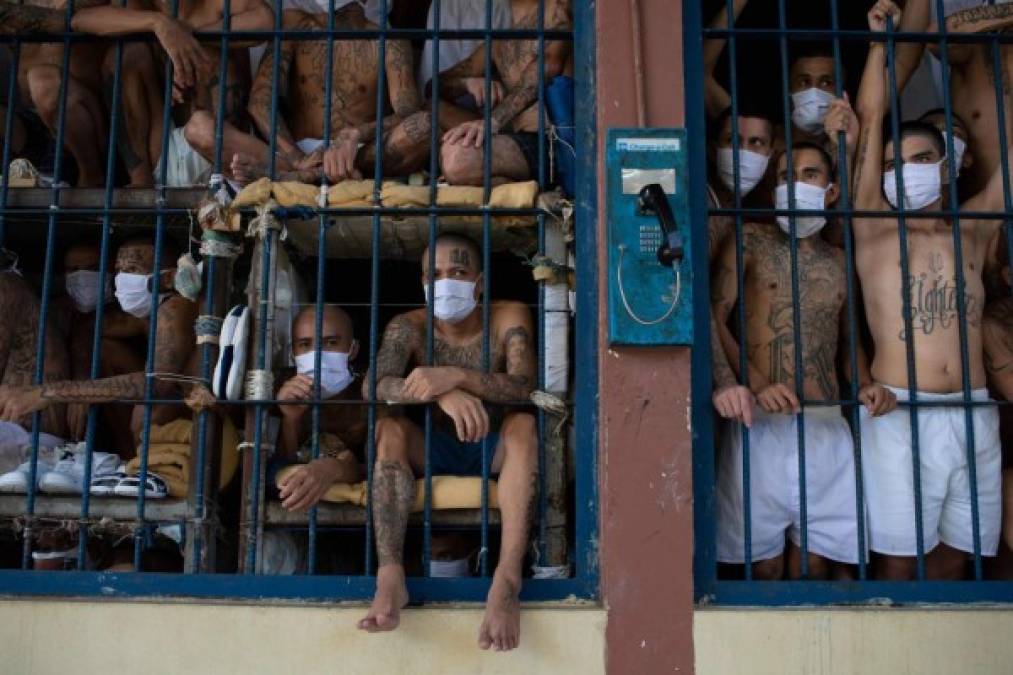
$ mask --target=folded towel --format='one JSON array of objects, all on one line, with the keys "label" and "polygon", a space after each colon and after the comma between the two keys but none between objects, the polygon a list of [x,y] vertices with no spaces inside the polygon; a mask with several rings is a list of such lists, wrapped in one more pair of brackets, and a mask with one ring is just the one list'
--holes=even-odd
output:
[{"label": "folded towel", "polygon": [[[169,486],[170,494],[175,497],[187,496],[192,450],[190,440],[193,420],[186,418],[181,418],[165,425],[151,425],[148,459],[148,470],[163,477]],[[236,430],[231,420],[224,417],[222,428],[220,489],[226,487],[235,474],[239,464],[238,439]],[[129,461],[124,470],[128,475],[138,475],[140,468],[140,448],[138,448],[138,456]]]}]

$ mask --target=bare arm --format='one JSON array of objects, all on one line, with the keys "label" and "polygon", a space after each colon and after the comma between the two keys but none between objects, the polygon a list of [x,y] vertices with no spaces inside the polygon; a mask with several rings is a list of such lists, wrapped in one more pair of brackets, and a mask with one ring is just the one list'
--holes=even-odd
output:
[{"label": "bare arm", "polygon": [[459,369],[461,379],[458,387],[488,402],[501,402],[526,400],[534,388],[537,370],[536,356],[532,347],[533,322],[528,307],[518,304],[510,307],[508,312],[504,310],[505,317],[502,326],[502,344],[506,357],[506,370],[502,373],[488,373],[479,370]]},{"label": "bare arm", "polygon": [[66,14],[65,10],[40,7],[26,4],[19,4],[6,0],[0,3],[0,33],[7,34],[46,33],[58,33],[64,31]]},{"label": "bare arm", "polygon": [[[895,71],[898,91],[903,91],[908,81],[921,62],[925,45],[919,42],[897,42],[895,48]],[[931,17],[931,4],[937,0],[908,0],[904,4],[904,10],[899,25],[895,25],[895,29],[902,32],[926,32],[929,28]]]},{"label": "bare arm", "polygon": [[[860,129],[854,165],[853,185],[855,206],[859,209],[872,210],[884,209],[887,205],[881,191],[882,177],[882,159],[883,144],[882,121],[887,109],[886,72],[886,53],[883,43],[873,42],[870,47],[857,99],[857,111],[860,123]],[[856,238],[867,228],[856,228]]]},{"label": "bare arm", "polygon": [[983,323],[983,336],[986,372],[990,383],[999,394],[1007,401],[1013,401],[1013,303],[1009,298],[994,304],[987,310]]},{"label": "bare arm", "polygon": [[[740,349],[739,344],[728,327],[728,322],[738,298],[738,278],[736,270],[735,238],[730,236],[725,238],[712,267],[711,301],[712,307],[712,353],[716,377],[723,364],[731,371],[732,377],[739,373]],[[749,363],[749,386],[754,392],[769,384],[764,376]],[[744,266],[748,265],[748,261],[744,261]]]},{"label": "bare arm", "polygon": [[[261,0],[236,0],[230,3],[230,30],[237,31],[257,31],[274,29],[274,20],[272,10]],[[221,31],[224,26],[224,20],[220,19],[194,28],[196,32],[214,32]],[[263,40],[237,41],[229,40],[230,48],[249,47],[258,44]]]},{"label": "bare arm", "polygon": [[[421,109],[421,101],[413,73],[413,62],[410,42],[398,40],[388,42],[385,55],[388,92],[393,112],[382,119],[385,136],[403,120]],[[367,143],[375,140],[377,126],[375,120],[351,128],[339,131],[339,138],[351,138],[357,143]],[[341,110],[334,110],[332,124],[339,118]]]},{"label": "bare arm", "polygon": [[[839,342],[839,366],[847,381],[854,382],[852,370],[850,351],[852,338],[848,313],[848,306],[846,302],[840,311],[839,326],[839,334],[841,338]],[[856,326],[855,342],[854,346],[858,375],[857,382],[860,388],[872,383],[872,378],[869,365],[869,361]]]},{"label": "bare arm", "polygon": [[[731,102],[728,91],[715,79],[714,72],[715,68],[725,47],[726,39],[706,39],[703,45],[703,66],[705,81],[705,107],[708,117],[715,118],[728,108]],[[722,2],[722,7],[708,27],[718,29],[727,28],[729,23],[728,18],[727,5]],[[733,0],[733,25],[749,0]]]},{"label": "bare arm", "polygon": [[[403,392],[407,368],[419,344],[420,337],[417,329],[408,318],[402,315],[394,318],[386,327],[381,346],[376,357],[376,399],[394,402],[415,402],[413,398],[406,397]],[[369,386],[370,378],[368,374],[363,383],[363,398],[369,401]]]},{"label": "bare arm", "polygon": [[[248,107],[248,111],[258,131],[266,138],[270,138],[274,132],[278,151],[288,156],[297,157],[302,156],[288,127],[283,114],[278,114],[276,118],[276,130],[272,130],[270,113],[272,100],[275,94],[280,102],[285,100],[289,93],[290,75],[296,42],[283,41],[281,48],[281,59],[278,65],[277,93],[272,86],[274,52],[272,48],[267,49],[261,61],[251,89]],[[297,28],[304,27],[298,24]]]},{"label": "bare arm", "polygon": [[[492,129],[494,133],[504,129],[519,115],[538,100],[538,59],[532,59],[525,69],[518,85],[508,90],[503,98],[491,112]],[[569,44],[561,41],[553,41],[545,45],[544,56],[544,81],[549,82],[556,76],[562,73],[569,55]],[[513,54],[520,54],[522,59],[528,56],[527,51],[503,49],[496,61],[497,68],[502,72],[516,66],[516,63],[510,63]],[[565,26],[561,25],[551,26],[557,28]]]}]

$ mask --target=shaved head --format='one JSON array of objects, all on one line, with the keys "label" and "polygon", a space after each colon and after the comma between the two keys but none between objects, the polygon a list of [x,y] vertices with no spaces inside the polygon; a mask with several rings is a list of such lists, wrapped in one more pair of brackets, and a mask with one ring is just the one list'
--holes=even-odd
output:
[{"label": "shaved head", "polygon": [[[453,262],[467,267],[476,274],[482,272],[482,259],[481,250],[477,243],[469,237],[461,234],[448,233],[437,236],[434,243],[438,254],[441,250],[446,249],[452,252],[450,256]],[[422,260],[423,270],[428,266],[429,258],[429,247],[427,246],[423,253]]]},{"label": "shaved head", "polygon": [[[347,312],[336,305],[323,305],[322,312],[321,351],[351,352],[354,341],[354,324]],[[293,354],[298,355],[315,350],[316,306],[306,306],[294,317],[292,325],[292,338]]]}]

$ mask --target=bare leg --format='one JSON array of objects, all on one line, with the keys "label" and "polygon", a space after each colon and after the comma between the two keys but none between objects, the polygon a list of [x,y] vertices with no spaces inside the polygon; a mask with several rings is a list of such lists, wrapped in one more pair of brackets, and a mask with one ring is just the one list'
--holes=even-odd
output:
[{"label": "bare leg", "polygon": [[530,524],[533,515],[538,481],[538,442],[535,418],[529,413],[514,413],[505,417],[501,430],[500,442],[492,467],[493,471],[500,469],[498,484],[499,504],[502,521],[501,548],[499,560],[487,598],[486,610],[479,633],[478,643],[480,648],[506,651],[518,647],[520,632],[520,612],[519,595],[522,579],[522,568],[527,549]]},{"label": "bare leg", "polygon": [[782,554],[773,558],[753,563],[753,578],[762,581],[778,581],[782,579],[784,574],[785,556]]},{"label": "bare leg", "polygon": [[[223,173],[228,177],[244,185],[266,174],[269,149],[268,145],[252,135],[240,131],[227,121],[223,121],[221,151]],[[193,113],[186,125],[184,130],[186,141],[206,159],[213,164],[215,160],[216,143],[215,136],[216,119],[213,113],[201,110]]]},{"label": "bare leg", "polygon": [[[807,556],[808,560],[808,572],[807,579],[814,580],[824,580],[828,578],[829,574],[829,565],[826,559],[810,552]],[[789,541],[788,548],[788,563],[789,577],[794,580],[802,579],[801,568],[801,549],[793,543]]]},{"label": "bare leg", "polygon": [[[64,116],[64,142],[68,151],[75,157],[79,170],[78,187],[102,186],[104,173],[101,160],[105,152],[104,142],[105,132],[104,125],[96,125],[91,111],[100,106],[94,94],[74,78],[70,78],[68,82],[66,109]],[[59,98],[61,82],[60,69],[52,65],[39,65],[30,69],[27,74],[28,89],[33,105],[51,133],[55,134],[60,119]]]},{"label": "bare leg", "polygon": [[[459,144],[442,144],[441,149],[441,165],[444,176],[448,182],[454,185],[468,185],[479,186],[483,185],[484,148],[467,147]],[[505,182],[529,180],[531,176],[527,163],[521,150],[514,140],[502,135],[496,135],[492,137],[493,150],[491,172],[494,184]]]},{"label": "bare leg", "polygon": [[926,556],[926,578],[936,580],[962,580],[965,575],[965,567],[969,554],[941,543]]},{"label": "bare leg", "polygon": [[[132,428],[132,413],[135,406],[119,403],[106,403],[99,408],[100,418],[116,453],[123,459],[131,459],[136,453],[136,440]],[[144,359],[121,340],[110,338],[102,338],[101,377],[111,377],[144,370]]]},{"label": "bare leg", "polygon": [[1002,538],[1007,548],[1013,551],[1013,469],[1004,469],[1002,473],[1003,486],[1002,490],[1003,500],[1002,531]]},{"label": "bare leg", "polygon": [[[431,132],[431,116],[429,112],[421,111],[406,118],[384,137],[384,151],[382,171],[384,176],[406,176],[427,166],[426,161],[429,157]],[[375,143],[366,143],[356,156],[356,166],[364,176],[373,176],[375,167]]]},{"label": "bare leg", "polygon": [[882,580],[894,580],[905,581],[914,579],[916,568],[916,558],[908,556],[889,556],[885,555],[880,558],[877,567],[877,571],[876,578]]},{"label": "bare leg", "polygon": [[377,455],[373,484],[373,514],[378,562],[376,594],[366,617],[358,622],[358,627],[368,632],[392,631],[399,625],[400,611],[409,601],[403,562],[404,541],[408,518],[414,498],[415,481],[409,458],[422,442],[421,431],[412,423],[402,418],[382,418],[376,423]]},{"label": "bare leg", "polygon": [[[441,135],[464,122],[476,120],[481,118],[481,113],[466,109],[444,100],[440,100],[438,113],[439,117],[439,131]],[[423,104],[422,109],[428,111],[432,109],[432,100],[428,100]]]},{"label": "bare leg", "polygon": [[[157,84],[160,80],[148,44],[129,44],[124,46],[121,65],[120,96],[121,115],[118,127],[117,147],[129,175],[131,187],[152,186],[154,182],[153,170],[160,156],[162,128],[162,98]],[[109,49],[103,67],[107,101],[111,107],[114,78],[116,49]],[[157,143],[152,142],[158,137]]]},{"label": "bare leg", "polygon": [[[12,133],[10,153],[11,159],[16,158],[24,146],[26,136],[26,132],[22,121],[15,113],[12,123]],[[2,135],[6,122],[8,108],[4,105],[0,105],[0,137]]]}]

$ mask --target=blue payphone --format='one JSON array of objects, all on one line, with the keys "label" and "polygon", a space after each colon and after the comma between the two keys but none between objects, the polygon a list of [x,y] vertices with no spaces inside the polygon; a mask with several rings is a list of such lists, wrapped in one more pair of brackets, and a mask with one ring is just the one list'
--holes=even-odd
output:
[{"label": "blue payphone", "polygon": [[608,308],[609,341],[613,344],[638,345],[686,345],[692,343],[692,285],[685,129],[638,129],[609,129],[607,137],[606,161],[607,183]]}]

